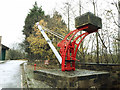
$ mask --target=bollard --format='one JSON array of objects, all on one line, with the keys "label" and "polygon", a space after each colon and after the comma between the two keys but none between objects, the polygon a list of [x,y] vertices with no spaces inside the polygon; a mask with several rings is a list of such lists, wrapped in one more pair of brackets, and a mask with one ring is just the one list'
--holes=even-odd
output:
[{"label": "bollard", "polygon": [[36,69],[36,64],[34,64],[34,72]]}]

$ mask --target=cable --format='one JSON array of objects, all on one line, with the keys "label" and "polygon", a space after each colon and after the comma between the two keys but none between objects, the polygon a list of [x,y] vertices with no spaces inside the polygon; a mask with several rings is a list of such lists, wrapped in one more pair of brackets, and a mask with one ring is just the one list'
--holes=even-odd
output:
[{"label": "cable", "polygon": [[43,29],[48,32],[60,39],[63,40],[64,38],[65,37],[61,35],[48,29],[49,28],[45,28],[43,25],[42,27]]}]

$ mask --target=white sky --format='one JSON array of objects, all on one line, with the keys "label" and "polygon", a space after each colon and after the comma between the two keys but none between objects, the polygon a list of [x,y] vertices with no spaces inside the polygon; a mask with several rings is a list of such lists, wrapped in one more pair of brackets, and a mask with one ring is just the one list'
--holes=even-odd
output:
[{"label": "white sky", "polygon": [[42,6],[43,10],[45,10],[46,15],[47,14],[52,12],[53,8],[55,8],[56,4],[56,1],[62,1],[64,0],[0,0],[0,36],[2,36],[2,44],[5,44],[7,46],[11,46],[11,44],[16,43],[18,43],[22,41],[24,36],[22,34],[23,27],[24,25],[24,21],[29,11],[29,9],[33,8],[33,6],[35,2],[36,1],[37,1],[38,5],[38,6]]},{"label": "white sky", "polygon": [[[52,14],[54,9],[56,8],[57,10],[61,10],[65,7],[63,7],[63,2],[69,1],[69,0],[0,0],[0,36],[2,36],[2,44],[7,45],[5,46],[12,47],[10,46],[14,43],[18,43],[23,42],[21,41],[25,38],[24,37],[22,34],[23,27],[24,25],[24,21],[29,11],[29,9],[33,8],[33,6],[35,2],[36,1],[37,1],[37,3],[39,7],[42,6],[42,8],[45,12],[45,14],[50,14],[50,15]],[[93,13],[93,7],[89,6],[91,5],[84,4],[84,2],[82,2],[86,8],[83,8],[84,11],[92,11]],[[103,6],[107,7],[104,2],[103,0],[97,0],[100,2],[99,3],[98,7],[101,7],[101,4],[103,8]],[[73,3],[76,8],[73,9],[75,10],[77,10],[75,9],[79,7],[73,2]],[[77,0],[70,0],[72,1],[79,1]],[[99,1],[103,1],[103,3],[102,3]],[[86,0],[81,0],[84,1],[88,1]],[[111,0],[107,0],[105,1],[109,1]],[[66,18],[65,16],[62,18]],[[84,13],[83,11],[82,13]]]}]

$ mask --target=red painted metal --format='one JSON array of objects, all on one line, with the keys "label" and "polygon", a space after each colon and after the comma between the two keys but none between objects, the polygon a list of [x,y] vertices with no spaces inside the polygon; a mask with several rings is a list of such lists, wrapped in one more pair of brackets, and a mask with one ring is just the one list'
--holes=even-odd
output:
[{"label": "red painted metal", "polygon": [[34,72],[36,69],[36,64],[34,64]]},{"label": "red painted metal", "polygon": [[[74,72],[75,68],[75,61],[77,60],[76,57],[77,51],[80,44],[87,35],[91,33],[86,32],[78,36],[74,39],[73,37],[80,31],[85,30],[83,29],[88,29],[88,25],[81,28],[77,29],[76,29],[67,34],[63,40],[59,43],[58,44],[57,46],[60,47],[60,52],[62,59],[62,71],[66,71],[65,70],[69,71],[73,70]],[[78,42],[80,43],[75,42],[81,37],[82,37],[80,41]],[[68,38],[68,37],[70,37],[69,41]],[[97,31],[96,29],[95,31]],[[76,46],[78,47],[75,47]]]}]

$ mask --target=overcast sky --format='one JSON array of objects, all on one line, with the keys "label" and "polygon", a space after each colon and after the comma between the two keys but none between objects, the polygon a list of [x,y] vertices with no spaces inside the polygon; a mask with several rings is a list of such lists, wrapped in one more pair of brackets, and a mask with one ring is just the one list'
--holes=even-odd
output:
[{"label": "overcast sky", "polygon": [[[70,0],[0,0],[0,36],[2,36],[2,44],[6,45],[7,46],[12,47],[10,46],[14,43],[18,43],[23,42],[21,41],[25,38],[24,37],[22,34],[23,27],[24,25],[24,21],[29,11],[29,9],[33,8],[33,6],[35,2],[36,1],[37,1],[39,7],[42,6],[42,8],[45,12],[45,14],[52,14],[55,8],[59,10],[62,8],[65,8],[61,5],[67,1],[68,1]],[[87,3],[82,2],[86,8],[84,8],[82,9],[88,11],[92,10],[93,12],[93,7],[90,7],[92,6],[85,4]],[[101,7],[101,5],[105,6],[107,7],[105,3],[103,2],[99,2],[103,0],[98,0],[99,6],[97,7]],[[78,8],[79,7],[75,4],[74,6]],[[75,1],[79,1],[77,0],[72,0]],[[76,10],[76,8],[73,9]],[[81,0],[83,1],[85,0]]]},{"label": "overcast sky", "polygon": [[59,2],[64,1],[66,0],[0,0],[0,36],[2,36],[2,44],[6,45],[7,46],[11,46],[13,42],[14,43],[18,43],[22,41],[24,36],[22,34],[23,27],[24,25],[24,21],[29,11],[29,9],[33,8],[33,6],[35,2],[36,1],[37,1],[38,5],[38,6],[42,6],[43,10],[45,10],[46,15],[47,14],[51,14],[51,13],[55,7],[56,5],[56,1]]}]

